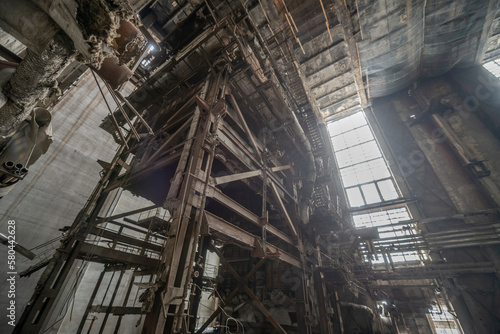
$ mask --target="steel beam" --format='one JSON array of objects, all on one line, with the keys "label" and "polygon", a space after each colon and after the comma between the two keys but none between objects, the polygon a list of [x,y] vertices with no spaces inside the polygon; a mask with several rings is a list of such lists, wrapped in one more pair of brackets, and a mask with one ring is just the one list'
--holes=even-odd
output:
[{"label": "steel beam", "polygon": [[231,101],[236,112],[249,139],[251,143],[255,153],[260,160],[262,161],[262,156],[260,151],[253,136],[252,132],[249,128],[245,119],[240,109],[236,100],[232,94],[230,94]]},{"label": "steel beam", "polygon": [[247,293],[254,302],[254,304],[259,310],[273,326],[279,334],[280,333],[285,334],[287,333],[281,326],[273,317],[269,312],[267,309],[257,297],[249,288],[250,287],[246,286],[244,288],[246,293]]},{"label": "steel beam", "polygon": [[[244,292],[252,299],[259,310],[273,326],[280,333],[287,334],[281,326],[273,317],[266,308],[249,288],[246,283],[256,272],[265,262],[265,258],[260,259],[260,261],[246,274],[243,280],[231,265],[224,257],[217,248],[211,245],[211,249],[218,255],[220,259],[231,273],[239,282],[238,287],[233,290],[223,303],[223,307],[233,299],[239,291]],[[201,334],[215,318],[219,314],[222,309],[220,306],[203,325],[197,332],[196,334]]]},{"label": "steel beam", "polygon": [[[205,211],[205,217],[207,224],[210,229],[227,237],[247,247],[255,248],[259,244],[260,238],[234,225],[211,213]],[[279,254],[279,259],[296,267],[302,268],[302,262],[297,258],[277,247],[267,242],[266,243],[269,252],[272,253]]]},{"label": "steel beam", "polygon": [[146,211],[147,211],[158,208],[158,206],[157,205],[153,205],[147,207],[138,209],[123,213],[107,217],[100,218],[96,219],[95,223],[97,224],[108,221],[114,220],[125,217],[129,216]]},{"label": "steel beam", "polygon": [[113,231],[107,230],[98,227],[94,227],[90,229],[90,233],[98,236],[98,237],[111,239],[113,241],[135,246],[141,248],[146,248],[152,250],[156,252],[160,252],[164,248],[157,244],[153,244],[139,239],[124,235]]},{"label": "steel beam", "polygon": [[[261,163],[247,148],[245,143],[228,129],[226,122],[222,121],[220,129],[218,133],[218,137],[222,145],[241,163],[251,170],[255,170],[261,167]],[[288,197],[290,199],[296,202],[296,198],[289,193],[287,189],[282,186],[276,176],[272,174],[268,174],[269,178],[275,181],[278,186]]]},{"label": "steel beam", "polygon": [[[260,227],[261,225],[261,219],[255,214],[243,206],[226,195],[221,192],[218,188],[210,187],[207,192],[207,196],[214,199],[214,200],[228,208],[254,224]],[[281,239],[286,242],[293,245],[294,243],[292,239],[274,226],[268,223],[266,226],[267,231],[268,231]],[[201,191],[201,184],[197,184],[197,190]]]},{"label": "steel beam", "polygon": [[95,305],[91,307],[90,312],[93,313],[104,313],[108,312],[116,316],[120,316],[134,314],[142,314],[142,312],[141,307],[137,307],[115,306],[107,306]]},{"label": "steel beam", "polygon": [[87,305],[86,309],[80,321],[80,323],[76,333],[81,333],[86,322],[88,315],[91,311],[92,307],[92,303],[94,302],[96,296],[102,282],[104,276],[106,272],[106,267],[105,267],[100,274],[98,279],[95,285],[89,301]]},{"label": "steel beam", "polygon": [[[218,177],[214,178],[214,181],[215,185],[218,185],[236,181],[245,179],[253,177],[260,176],[263,174],[263,170],[255,170],[253,171],[245,172]],[[290,164],[284,166],[274,167],[268,168],[269,171],[274,172],[286,170],[291,168]]]},{"label": "steel beam", "polygon": [[79,250],[79,258],[86,258],[90,257],[94,262],[111,263],[126,263],[138,266],[139,267],[144,267],[155,268],[159,263],[158,259],[154,259],[148,257],[120,251],[113,249],[95,245],[93,244],[84,243]]},{"label": "steel beam", "polygon": [[298,235],[295,227],[281,198],[278,192],[274,183],[275,182],[270,182],[270,187],[277,202],[280,209],[280,210],[285,218],[285,220],[292,233],[294,237],[297,237]]},{"label": "steel beam", "polygon": [[2,45],[0,45],[0,56],[6,59],[7,61],[19,64],[22,60],[23,59]]}]

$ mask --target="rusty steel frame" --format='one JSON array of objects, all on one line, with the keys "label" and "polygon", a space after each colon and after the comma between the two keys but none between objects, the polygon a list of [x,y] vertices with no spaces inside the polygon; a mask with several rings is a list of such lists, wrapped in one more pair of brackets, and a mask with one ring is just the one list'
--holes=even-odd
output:
[{"label": "rusty steel frame", "polygon": [[[210,176],[210,168],[214,159],[215,143],[219,130],[219,120],[225,109],[225,102],[216,98],[214,93],[227,86],[227,78],[223,71],[216,76],[214,74],[205,87],[206,96],[196,98],[196,109],[188,136],[163,207],[173,211],[171,233],[175,237],[167,240],[162,258],[162,267],[167,269],[158,274],[158,281],[164,284],[161,300],[155,300],[155,303],[162,303],[162,307],[152,307],[156,312],[148,313],[144,326],[145,334],[160,330],[176,332],[186,331],[189,325],[185,319],[189,316],[184,313],[184,305],[189,293],[189,278],[193,268],[188,264],[193,262],[198,240],[203,224],[210,229],[225,235],[232,234],[235,238],[246,241],[246,246],[259,248],[259,237],[238,229],[227,222],[204,210],[205,198],[211,198],[259,226],[261,222],[260,218],[213,186],[213,180]],[[302,262],[271,244],[266,244],[264,253],[268,251],[280,255],[281,260],[301,268]],[[293,245],[293,239],[267,223],[264,227],[289,244]],[[259,308],[270,322],[277,328],[281,328],[266,310]],[[208,158],[205,171],[201,169],[205,154]],[[274,186],[276,197],[281,201],[278,191]],[[282,211],[286,213],[285,205],[281,202]]]},{"label": "rusty steel frame", "polygon": [[[23,314],[15,333],[38,333],[43,330],[57,301],[61,298],[64,285],[76,259],[82,259],[104,263],[106,267],[97,280],[92,297],[96,294],[110,263],[117,261],[129,269],[143,267],[143,275],[156,275],[151,292],[155,297],[153,302],[140,308],[112,305],[117,293],[118,285],[114,288],[112,302],[105,307],[92,305],[93,297],[85,310],[85,317],[92,312],[105,312],[105,320],[112,314],[120,315],[146,313],[142,333],[170,332],[175,333],[188,332],[190,317],[185,311],[192,287],[190,283],[197,246],[201,235],[221,235],[238,243],[244,248],[254,250],[253,256],[261,259],[244,278],[236,277],[246,282],[266,261],[267,253],[289,265],[304,269],[304,256],[297,257],[267,241],[266,232],[271,233],[297,254],[301,251],[297,228],[286,205],[297,205],[298,199],[280,181],[278,173],[282,176],[290,175],[291,165],[281,165],[268,159],[262,154],[266,150],[255,138],[229,88],[229,70],[225,68],[213,67],[200,90],[184,103],[174,102],[181,105],[166,122],[170,123],[183,110],[183,122],[175,121],[177,128],[172,125],[173,133],[162,142],[157,150],[147,152],[140,162],[134,160],[128,165],[123,164],[136,147],[150,145],[152,138],[158,138],[160,131],[134,146],[130,145],[131,140],[147,122],[143,119],[136,120],[113,160],[110,164],[81,214],[75,220],[67,238],[44,273],[30,305]],[[125,236],[102,229],[96,225],[159,207],[155,205],[103,218],[98,215],[111,191],[120,188],[124,188],[157,170],[176,164],[162,207],[171,213],[169,236],[165,241],[159,260],[83,242],[88,235],[103,236],[113,241],[155,251],[159,250],[157,246],[144,241],[133,240]],[[223,193],[216,185],[239,180],[245,180],[251,177],[260,177],[264,191],[268,186],[272,194],[271,200],[263,194],[263,217],[259,217],[247,208]],[[215,151],[218,144],[229,152],[249,170],[220,178],[211,178],[211,170],[216,157]],[[205,210],[206,199],[212,199],[262,229],[262,235],[252,234]],[[242,286],[231,293],[223,304],[228,303],[239,291],[248,294],[257,307],[278,332],[286,333],[247,286]],[[266,205],[269,201],[275,203],[288,229],[287,234],[268,222]],[[223,118],[228,110],[234,111],[246,138],[241,138]],[[305,313],[301,314],[301,328],[308,327]],[[301,298],[303,310],[307,297],[303,279],[304,294]],[[221,258],[228,269],[237,275],[230,265]],[[85,323],[83,319],[79,326],[79,333],[83,330]],[[100,330],[104,330],[106,324],[104,320]],[[120,281],[125,269],[121,268]],[[152,132],[148,124],[146,131]],[[125,173],[121,174],[124,165]]]},{"label": "rusty steel frame", "polygon": [[232,266],[225,258],[217,248],[212,245],[210,245],[211,250],[216,253],[221,261],[235,278],[238,282],[238,286],[234,289],[222,303],[222,304],[205,322],[198,330],[195,334],[201,334],[208,326],[220,313],[223,307],[229,303],[234,298],[238,292],[244,292],[252,299],[259,310],[279,333],[286,334],[286,332],[276,320],[272,316],[266,308],[249,288],[247,284],[248,281],[266,261],[265,257],[261,258],[257,264],[252,268],[248,274],[243,277],[240,276]]}]

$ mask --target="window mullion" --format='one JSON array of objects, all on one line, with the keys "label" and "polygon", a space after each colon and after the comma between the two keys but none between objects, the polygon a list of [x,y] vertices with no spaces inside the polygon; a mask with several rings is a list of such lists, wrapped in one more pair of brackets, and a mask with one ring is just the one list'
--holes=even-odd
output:
[{"label": "window mullion", "polygon": [[337,151],[334,152],[338,153],[337,152],[339,153],[356,147],[373,141],[373,142],[377,142],[376,141],[373,137],[372,139],[356,144],[352,146],[347,147]]}]

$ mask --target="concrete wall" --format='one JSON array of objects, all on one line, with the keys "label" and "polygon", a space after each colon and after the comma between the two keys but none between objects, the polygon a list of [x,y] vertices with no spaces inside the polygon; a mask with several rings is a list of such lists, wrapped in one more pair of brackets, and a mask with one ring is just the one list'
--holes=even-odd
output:
[{"label": "concrete wall", "polygon": [[[75,273],[79,272],[78,268],[82,268],[77,288],[75,284],[74,275],[70,275],[69,282],[65,290],[68,301],[67,305],[59,304],[48,325],[55,323],[58,319],[62,319],[60,323],[56,323],[53,327],[44,329],[49,333],[68,334],[76,333],[95,287],[99,276],[104,268],[103,264],[84,261],[74,265]],[[133,270],[126,270],[117,288],[120,271],[108,272],[104,276],[92,305],[109,305],[113,294],[116,288],[116,297],[113,302],[113,306],[141,307],[142,303],[138,299],[144,291],[134,284],[128,297],[125,302],[126,291],[131,281]],[[116,194],[117,199],[107,211],[107,215],[114,215],[150,206],[151,202],[133,195],[127,191],[120,191]],[[141,333],[144,316],[138,315],[123,315],[119,326],[119,333],[130,334],[136,334]],[[92,332],[97,331],[102,327],[105,313],[89,313],[84,325],[82,333],[86,333],[91,325]],[[110,314],[102,333],[107,334],[114,333],[120,317]],[[147,283],[150,279],[150,275],[136,277],[134,283]],[[136,221],[141,218],[141,213],[126,217]],[[125,234],[132,236],[129,229]],[[114,198],[115,194],[111,194],[109,198]],[[126,224],[121,218],[119,221]],[[73,311],[68,312],[69,308]]]},{"label": "concrete wall", "polygon": [[[108,112],[91,73],[86,73],[75,88],[66,93],[51,111],[53,115],[54,142],[46,153],[31,168],[25,180],[21,182],[6,196],[0,200],[0,233],[7,234],[7,220],[16,220],[16,241],[30,250],[62,234],[58,229],[71,224],[76,215],[83,207],[99,178],[99,172],[102,168],[97,164],[96,159],[110,161],[117,146],[109,134],[97,127]],[[31,296],[42,270],[27,278],[17,278],[16,304],[18,319],[24,306]],[[8,302],[7,296],[8,288],[5,279],[6,271],[7,247],[0,245],[0,278],[0,309],[4,310]],[[17,253],[16,269],[18,273],[41,260],[36,257],[32,262]],[[7,319],[2,310],[0,320],[1,333],[8,333],[12,330],[6,325]],[[33,252],[42,254],[53,247],[45,247]],[[60,244],[56,241],[54,247]],[[109,94],[108,101],[112,101]]]},{"label": "concrete wall", "polygon": [[[10,51],[18,55],[22,55],[26,49],[26,46],[9,34],[0,28],[0,45],[4,46],[6,48]],[[5,59],[1,57],[0,57],[0,59]]]},{"label": "concrete wall", "polygon": [[[478,78],[490,75],[482,67],[458,72],[423,83],[415,89],[375,101],[373,109],[399,168],[412,194],[417,200],[416,207],[422,217],[445,217],[455,214],[499,208],[498,189],[500,185],[500,141],[494,127],[486,121],[495,109],[498,114],[500,89],[497,84],[486,87]],[[498,290],[498,274],[460,273],[453,278],[442,280],[449,298],[466,333],[492,333],[500,330],[500,315],[497,307],[500,302]],[[435,262],[468,266],[475,263],[491,262],[498,272],[500,248],[498,244],[491,245],[475,242],[475,235],[458,247],[449,249],[435,249],[430,255]],[[475,231],[474,223],[489,223],[498,221],[498,215],[492,214],[459,220],[444,219],[425,225],[428,232],[446,232],[456,225],[471,224],[467,231]],[[488,89],[494,98],[481,98]],[[431,101],[441,102],[429,109]],[[481,162],[484,166],[476,167],[476,162]]]}]

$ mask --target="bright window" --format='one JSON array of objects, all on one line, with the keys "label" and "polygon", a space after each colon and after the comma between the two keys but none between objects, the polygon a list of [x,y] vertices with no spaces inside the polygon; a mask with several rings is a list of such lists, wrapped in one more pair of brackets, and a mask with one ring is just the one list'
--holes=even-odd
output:
[{"label": "bright window", "polygon": [[[363,111],[360,111],[352,115],[327,124],[340,174],[350,207],[358,207],[390,201],[400,197],[391,173]],[[399,208],[353,215],[353,221],[356,228],[377,227],[381,240],[375,240],[375,250],[376,256],[371,255],[365,249],[365,260],[371,260],[373,264],[384,263],[384,257],[379,253],[383,244],[399,244],[398,238],[410,240],[409,244],[405,242],[408,247],[402,246],[400,250],[396,247],[383,248],[388,251],[392,262],[419,261],[426,257],[418,250],[413,250],[416,243],[412,236],[417,234],[414,224],[399,224],[411,219],[407,206],[403,206]]]},{"label": "bright window", "polygon": [[328,124],[328,128],[331,138],[337,162],[350,206],[355,207],[372,204],[397,199],[399,196],[394,183],[389,169],[383,157],[380,149],[367,122],[364,112],[360,111],[352,115],[330,123]]},{"label": "bright window", "polygon": [[483,65],[487,70],[493,74],[498,78],[500,78],[500,58],[486,63]]},{"label": "bright window", "polygon": [[[398,237],[415,235],[416,231],[414,225],[410,223],[406,224],[400,224],[401,222],[410,220],[411,218],[407,208],[405,207],[363,214],[353,215],[353,220],[355,227],[359,228],[376,227],[379,233],[380,239],[391,240],[391,243],[397,244]],[[423,254],[420,254],[416,251],[391,251],[390,255],[393,262],[414,261],[418,261],[422,259]],[[373,261],[375,263],[383,263],[383,257],[379,256],[378,259]],[[395,241],[393,243],[391,239]]]},{"label": "bright window", "polygon": [[434,326],[435,332],[437,334],[461,334],[463,333],[461,329],[460,325],[452,314],[448,311],[447,307],[443,304],[439,305],[432,305],[431,314],[431,319]]}]

